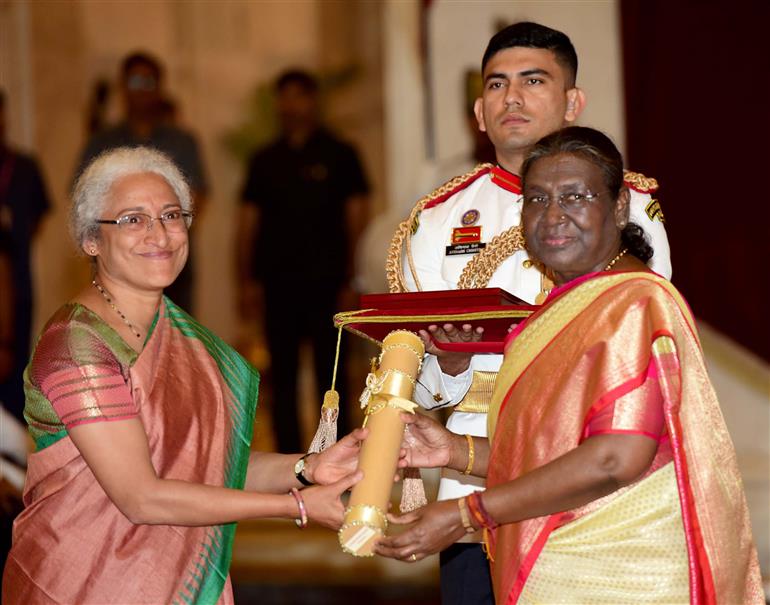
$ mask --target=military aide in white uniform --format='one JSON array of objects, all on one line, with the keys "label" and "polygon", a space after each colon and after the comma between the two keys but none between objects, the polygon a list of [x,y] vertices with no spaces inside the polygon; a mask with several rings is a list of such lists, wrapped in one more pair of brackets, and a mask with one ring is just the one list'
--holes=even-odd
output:
[{"label": "military aide in white uniform", "polygon": [[[407,233],[411,233],[411,267],[403,242],[394,237],[390,257],[401,254],[402,275],[397,280],[389,267],[390,291],[455,290],[464,267],[493,237],[519,224],[522,205],[519,177],[497,166],[485,164],[441,187],[418,203],[425,206],[410,222]],[[487,413],[495,378],[504,356],[496,354],[478,354],[473,356],[468,369],[455,377],[442,373],[435,355],[427,355],[415,391],[415,401],[426,409],[455,407],[447,422],[448,429],[458,434],[486,437]],[[652,196],[658,183],[637,173],[626,172],[625,185],[631,190],[630,221],[644,229],[655,254],[648,264],[656,273],[671,279],[670,251],[660,206]],[[535,303],[543,287],[542,276],[539,270],[529,262],[526,251],[518,250],[500,264],[485,287],[504,289],[528,303]],[[483,479],[444,469],[437,498],[441,500],[461,497],[484,487]],[[458,241],[472,241],[476,243],[456,245]]]}]

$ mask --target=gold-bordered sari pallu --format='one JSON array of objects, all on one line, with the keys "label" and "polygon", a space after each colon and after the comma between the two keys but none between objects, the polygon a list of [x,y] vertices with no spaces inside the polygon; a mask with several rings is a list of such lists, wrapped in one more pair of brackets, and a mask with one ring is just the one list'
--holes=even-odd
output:
[{"label": "gold-bordered sari pallu", "polygon": [[235,524],[201,527],[132,524],[111,502],[67,434],[67,428],[82,423],[139,418],[146,430],[153,467],[160,478],[242,489],[245,481],[259,381],[258,374],[239,354],[166,298],[142,352],[137,356],[102,319],[81,305],[64,305],[45,327],[28,370],[26,415],[38,450],[30,457],[24,497],[26,507],[15,523],[13,545],[3,579],[3,604],[38,603],[207,603],[232,603],[229,570]]},{"label": "gold-bordered sari pallu", "polygon": [[[553,292],[547,303],[510,337],[489,413],[489,434],[492,440],[487,486],[492,487],[515,479],[571,451],[590,435],[589,421],[608,406],[632,399],[643,402],[652,376],[665,434],[665,459],[635,483],[579,509],[502,526],[494,532],[491,546],[493,582],[497,604],[558,602],[569,603],[764,603],[758,564],[734,450],[707,374],[692,315],[680,294],[668,281],[651,273],[599,273],[576,280]],[[636,417],[623,417],[621,405],[613,432],[639,433]]]}]

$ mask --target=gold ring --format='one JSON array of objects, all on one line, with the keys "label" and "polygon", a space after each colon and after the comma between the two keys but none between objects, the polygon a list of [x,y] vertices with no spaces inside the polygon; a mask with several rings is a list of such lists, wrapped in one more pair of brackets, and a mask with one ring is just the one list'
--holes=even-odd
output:
[{"label": "gold ring", "polygon": [[413,553],[409,558],[410,561],[415,562],[417,561],[417,557],[416,553]]}]

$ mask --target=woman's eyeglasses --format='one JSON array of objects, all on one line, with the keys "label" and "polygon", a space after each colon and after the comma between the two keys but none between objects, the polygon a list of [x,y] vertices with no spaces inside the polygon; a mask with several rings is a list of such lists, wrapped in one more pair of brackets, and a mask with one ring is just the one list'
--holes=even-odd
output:
[{"label": "woman's eyeglasses", "polygon": [[[575,192],[562,194],[554,198],[562,210],[566,212],[582,210],[594,200],[607,191],[596,193],[579,193]],[[549,206],[552,200],[551,196],[543,194],[533,194],[531,195],[524,195],[524,201],[525,205],[543,210]]]},{"label": "woman's eyeglasses", "polygon": [[178,232],[185,231],[190,227],[194,214],[190,212],[179,210],[173,210],[162,213],[159,217],[153,217],[144,213],[133,213],[124,215],[116,219],[100,219],[95,222],[99,224],[115,224],[120,229],[127,232],[137,233],[150,230],[156,220],[160,221],[168,232]]}]

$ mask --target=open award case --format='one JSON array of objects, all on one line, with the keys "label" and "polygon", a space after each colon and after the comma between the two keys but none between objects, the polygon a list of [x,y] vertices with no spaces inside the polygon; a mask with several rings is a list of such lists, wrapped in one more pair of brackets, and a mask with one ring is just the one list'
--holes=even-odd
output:
[{"label": "open award case", "polygon": [[465,324],[483,328],[482,341],[465,343],[435,343],[437,347],[447,350],[477,353],[502,353],[504,341],[510,327],[528,317],[538,307],[527,303],[500,288],[436,291],[405,293],[362,295],[361,300],[361,310],[335,314],[335,325],[379,344],[389,332],[400,329],[415,332],[426,329],[431,325],[453,324],[457,326]]}]

